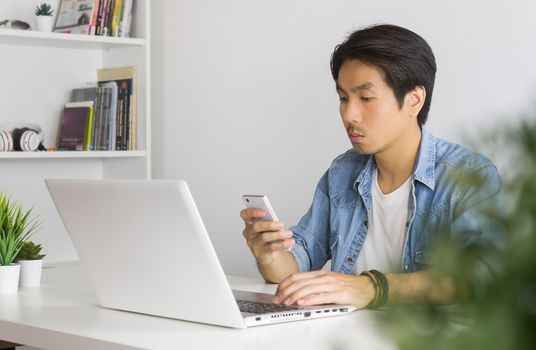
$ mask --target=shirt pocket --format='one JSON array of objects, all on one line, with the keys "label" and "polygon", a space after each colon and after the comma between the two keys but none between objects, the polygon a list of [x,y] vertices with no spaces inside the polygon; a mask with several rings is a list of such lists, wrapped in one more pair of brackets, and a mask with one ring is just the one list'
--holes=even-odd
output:
[{"label": "shirt pocket", "polygon": [[431,260],[433,259],[433,255],[430,249],[417,249],[415,252],[414,260],[417,268],[417,270],[421,270],[427,268],[431,266]]},{"label": "shirt pocket", "polygon": [[346,191],[342,192],[330,192],[329,196],[332,204],[337,208],[347,208],[352,209],[356,207],[358,196],[355,191]]}]

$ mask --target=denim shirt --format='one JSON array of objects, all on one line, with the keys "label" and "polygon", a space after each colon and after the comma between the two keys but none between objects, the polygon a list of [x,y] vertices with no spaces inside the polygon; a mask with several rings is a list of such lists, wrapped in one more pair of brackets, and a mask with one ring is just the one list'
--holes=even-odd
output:
[{"label": "denim shirt", "polygon": [[[465,247],[473,244],[500,247],[502,239],[500,228],[483,214],[483,208],[502,209],[501,179],[496,168],[490,160],[461,146],[435,137],[423,127],[418,155],[412,176],[412,186],[408,204],[408,214],[401,272],[413,272],[429,267],[432,246],[439,233],[446,228],[453,237]],[[352,149],[336,158],[317,184],[312,204],[297,226],[291,227],[296,243],[292,251],[301,272],[321,269],[327,261],[331,259],[331,271],[351,274],[366,237],[368,229],[368,221],[371,214],[371,185],[376,164],[372,155],[360,155]],[[471,186],[452,178],[466,178],[477,176],[481,181],[479,186]]]}]

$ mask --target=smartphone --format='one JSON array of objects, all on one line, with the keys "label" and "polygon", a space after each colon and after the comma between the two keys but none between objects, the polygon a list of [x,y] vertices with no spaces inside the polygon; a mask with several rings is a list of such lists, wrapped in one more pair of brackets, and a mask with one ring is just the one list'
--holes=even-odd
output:
[{"label": "smartphone", "polygon": [[266,195],[242,195],[242,199],[247,209],[248,208],[258,208],[263,210],[266,214],[265,218],[258,220],[261,221],[279,221]]},{"label": "smartphone", "polygon": [[[263,219],[259,219],[259,221],[275,221],[279,222],[279,221],[266,195],[242,195],[242,199],[244,203],[247,208],[258,208],[263,210],[267,214]],[[288,251],[292,251],[293,248],[288,248]]]}]

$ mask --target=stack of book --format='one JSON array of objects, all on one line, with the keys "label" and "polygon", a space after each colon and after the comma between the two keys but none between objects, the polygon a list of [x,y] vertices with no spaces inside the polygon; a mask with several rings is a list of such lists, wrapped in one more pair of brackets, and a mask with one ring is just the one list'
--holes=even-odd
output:
[{"label": "stack of book", "polygon": [[98,82],[97,86],[73,89],[71,95],[70,102],[65,105],[61,119],[58,141],[58,150],[93,151],[106,151],[137,150],[137,73],[134,66],[98,70]]},{"label": "stack of book", "polygon": [[132,23],[132,16],[134,4],[134,0],[61,0],[56,23],[54,28],[54,32],[105,36],[124,37],[130,37],[130,31]]}]

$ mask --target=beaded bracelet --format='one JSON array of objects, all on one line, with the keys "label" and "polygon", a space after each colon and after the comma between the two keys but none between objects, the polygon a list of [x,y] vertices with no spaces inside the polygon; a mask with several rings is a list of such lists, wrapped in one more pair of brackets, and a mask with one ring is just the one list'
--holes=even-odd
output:
[{"label": "beaded bracelet", "polygon": [[376,278],[379,283],[380,289],[381,291],[379,299],[375,307],[379,308],[383,306],[388,303],[389,289],[389,285],[387,279],[385,275],[379,271],[375,270],[370,270],[370,274],[371,272]]},{"label": "beaded bracelet", "polygon": [[367,307],[372,309],[376,309],[382,307],[387,303],[388,299],[389,288],[387,279],[384,274],[376,270],[371,270],[369,271],[363,271],[361,274],[369,277],[372,281],[374,285],[376,293],[374,298],[371,302]]}]

